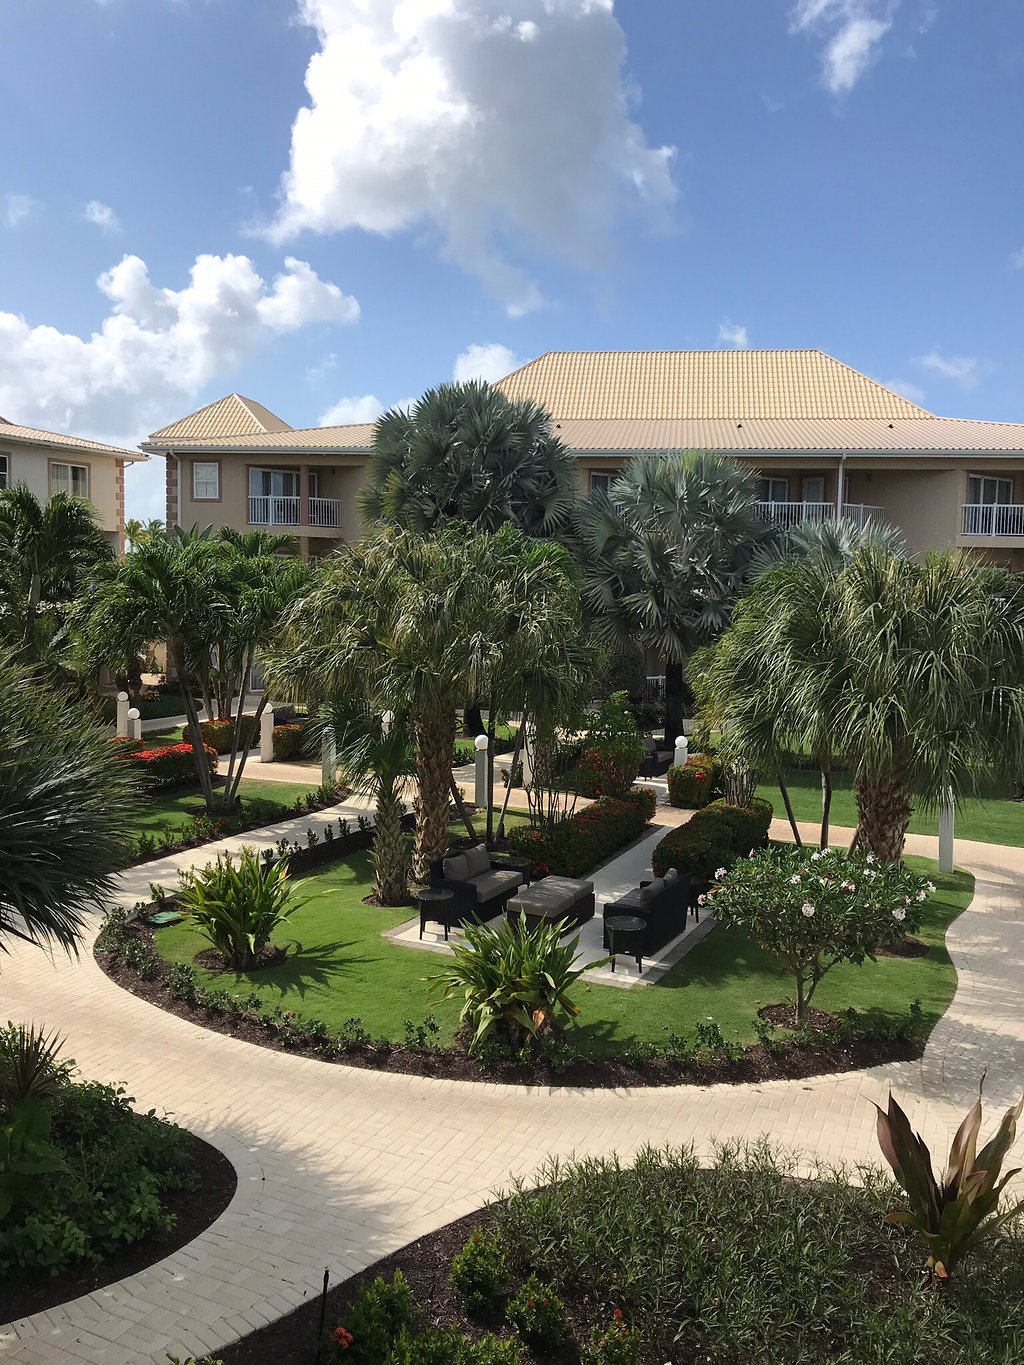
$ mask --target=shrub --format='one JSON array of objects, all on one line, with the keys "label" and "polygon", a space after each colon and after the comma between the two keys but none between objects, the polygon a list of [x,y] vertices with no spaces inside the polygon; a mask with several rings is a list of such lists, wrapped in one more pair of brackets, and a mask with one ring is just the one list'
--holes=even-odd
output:
[{"label": "shrub", "polygon": [[712,882],[718,869],[731,867],[738,856],[744,856],[765,845],[773,814],[771,803],[756,797],[749,808],[734,807],[723,801],[716,801],[699,811],[685,824],[670,832],[655,848],[652,861],[655,876],[662,876],[671,866],[704,882]]},{"label": "shrub", "polygon": [[464,1307],[472,1314],[480,1314],[492,1309],[505,1288],[508,1274],[508,1261],[500,1234],[485,1234],[479,1226],[473,1232],[463,1248],[453,1259],[449,1279]]},{"label": "shrub", "polygon": [[684,766],[671,766],[668,771],[668,791],[670,804],[676,807],[698,809],[709,803],[721,770],[718,762],[703,755],[691,755]]},{"label": "shrub", "polygon": [[[235,721],[226,719],[213,719],[200,722],[200,729],[205,747],[212,748],[218,755],[230,754],[234,741]],[[253,717],[245,717],[242,722],[241,731],[241,749],[251,749],[258,743],[259,737],[258,728]],[[191,745],[191,732],[187,725],[182,728],[182,741]]]},{"label": "shrub", "polygon": [[65,1039],[55,1032],[48,1033],[35,1026],[9,1024],[0,1030],[0,1113],[30,1098],[46,1101],[54,1097],[73,1066],[73,1062],[57,1060]]},{"label": "shrub", "polygon": [[236,868],[229,855],[218,856],[216,862],[199,871],[193,870],[183,875],[179,899],[195,927],[220,954],[226,966],[236,971],[244,971],[259,962],[273,932],[302,902],[292,901],[286,860],[267,863],[250,848],[243,848]]},{"label": "shrub", "polygon": [[327,1340],[335,1348],[335,1359],[346,1361],[346,1365],[379,1365],[386,1360],[391,1348],[412,1319],[412,1300],[410,1288],[402,1272],[398,1269],[389,1283],[380,1275],[368,1286],[362,1288],[345,1321]]},{"label": "shrub", "polygon": [[610,1323],[595,1326],[581,1354],[582,1365],[636,1365],[641,1345],[641,1338],[625,1321],[621,1309],[615,1308]]},{"label": "shrub", "polygon": [[633,839],[642,831],[655,812],[656,794],[652,788],[632,789],[625,798],[602,797],[588,807],[546,829],[519,826],[509,832],[508,846],[519,855],[531,858],[534,878],[552,874],[574,877],[587,872],[619,847]]},{"label": "shrub", "polygon": [[[116,746],[115,752],[118,758],[131,764],[142,772],[146,781],[156,787],[198,782],[193,751],[190,743],[183,743],[148,748],[136,741],[116,739],[110,742]],[[211,773],[216,774],[218,763],[218,755],[212,747],[205,746],[204,750]]]},{"label": "shrub", "polygon": [[576,788],[585,797],[625,797],[636,778],[644,753],[640,732],[628,704],[628,695],[624,692],[617,692],[602,702],[597,712],[587,718],[587,738],[580,758]]},{"label": "shrub", "polygon": [[506,1315],[509,1322],[519,1333],[530,1347],[539,1352],[551,1351],[563,1344],[569,1336],[569,1327],[564,1303],[549,1286],[540,1280],[536,1274],[531,1274],[507,1306]]},{"label": "shrub", "polygon": [[741,852],[748,853],[767,844],[768,833],[773,815],[773,808],[769,802],[755,796],[748,807],[733,805],[722,799],[711,801],[700,817],[701,821],[712,816],[733,831],[735,847]]},{"label": "shrub", "polygon": [[290,722],[275,725],[273,731],[273,753],[275,761],[286,761],[293,758],[305,756],[308,733],[308,724],[299,722]]},{"label": "shrub", "polygon": [[771,849],[735,863],[711,897],[716,917],[723,924],[744,930],[794,976],[797,1020],[801,1024],[818,983],[830,969],[842,962],[858,963],[874,958],[878,947],[896,942],[919,924],[920,904],[933,886],[899,866],[880,863],[872,854],[852,854],[844,851],[788,847]]}]

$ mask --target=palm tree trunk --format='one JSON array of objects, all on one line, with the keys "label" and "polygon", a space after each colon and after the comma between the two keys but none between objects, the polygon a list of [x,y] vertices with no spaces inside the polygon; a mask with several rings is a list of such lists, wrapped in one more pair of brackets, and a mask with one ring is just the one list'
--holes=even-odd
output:
[{"label": "palm tree trunk", "polygon": [[802,838],[795,817],[788,789],[781,771],[776,775],[779,788],[787,814],[796,845],[802,848]]},{"label": "palm tree trunk", "polygon": [[828,847],[830,828],[830,810],[832,798],[832,785],[830,769],[826,763],[821,770],[822,798],[822,813],[820,837],[820,846],[823,850]]},{"label": "palm tree trunk", "polygon": [[497,827],[497,835],[499,839],[504,838],[504,822],[512,789],[514,775],[516,767],[520,760],[525,736],[526,724],[525,717],[519,726],[513,751],[509,774],[509,780],[505,792]]},{"label": "palm tree trunk", "polygon": [[379,904],[386,906],[404,905],[408,899],[409,860],[405,834],[402,828],[403,803],[393,790],[380,789],[377,795],[375,817],[375,832],[371,858],[375,873],[375,895]]},{"label": "palm tree trunk", "polygon": [[856,784],[856,798],[859,818],[858,825],[859,844],[884,862],[895,864],[901,862],[904,853],[906,833],[913,808],[911,794],[902,784],[895,780],[870,782],[865,780]]},{"label": "palm tree trunk", "polygon": [[463,733],[474,739],[484,731],[484,725],[481,708],[480,698],[475,698],[464,707]]},{"label": "palm tree trunk", "polygon": [[172,653],[176,673],[182,681],[182,691],[187,719],[187,725],[200,787],[209,812],[213,813],[216,808],[212,779],[207,758],[195,700],[191,686],[186,677],[184,650],[180,639],[168,643],[168,648]]},{"label": "palm tree trunk", "polygon": [[674,747],[676,737],[680,734],[684,707],[687,695],[687,688],[682,664],[677,662],[668,662],[666,666],[665,685],[665,747]]},{"label": "palm tree trunk", "polygon": [[449,776],[451,798],[471,840],[476,840],[477,833],[467,809],[460,790],[457,784],[453,772]]},{"label": "palm tree trunk", "polygon": [[455,732],[455,712],[453,707],[443,707],[431,712],[420,712],[415,719],[416,757],[418,791],[416,803],[417,819],[413,868],[415,878],[421,882],[429,875],[429,861],[443,855],[448,846],[449,799],[452,754]]}]

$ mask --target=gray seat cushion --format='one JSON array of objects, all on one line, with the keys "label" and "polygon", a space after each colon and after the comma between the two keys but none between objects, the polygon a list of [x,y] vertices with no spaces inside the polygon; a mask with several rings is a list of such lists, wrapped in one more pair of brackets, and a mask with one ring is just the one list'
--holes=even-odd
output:
[{"label": "gray seat cushion", "polygon": [[469,875],[466,856],[463,854],[443,859],[443,874],[446,879],[457,881],[466,881]]},{"label": "gray seat cushion", "polygon": [[490,871],[490,856],[485,844],[466,850],[465,855],[469,878],[475,878]]},{"label": "gray seat cushion", "polygon": [[679,874],[676,868],[670,868],[666,870],[663,879],[664,883],[668,885],[678,880]]},{"label": "gray seat cushion", "polygon": [[638,889],[638,895],[642,901],[647,901],[659,895],[664,889],[665,883],[663,879],[657,878],[644,887]]},{"label": "gray seat cushion", "polygon": [[510,869],[500,869],[489,871],[471,879],[471,884],[475,888],[478,902],[487,902],[521,885],[523,881],[522,875]]},{"label": "gray seat cushion", "polygon": [[576,902],[593,893],[593,882],[554,876],[548,876],[523,889],[510,903],[510,910],[520,910],[532,915],[557,919],[570,910]]}]

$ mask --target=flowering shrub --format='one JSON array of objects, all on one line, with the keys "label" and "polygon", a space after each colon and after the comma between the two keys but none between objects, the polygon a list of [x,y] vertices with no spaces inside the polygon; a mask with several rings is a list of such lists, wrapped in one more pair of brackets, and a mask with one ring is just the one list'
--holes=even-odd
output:
[{"label": "flowering shrub", "polygon": [[588,718],[586,743],[579,761],[577,788],[581,795],[591,798],[608,796],[625,797],[636,777],[644,755],[643,742],[625,692],[616,692],[600,704],[599,710]]},{"label": "flowering shrub", "polygon": [[273,732],[273,752],[275,761],[286,761],[292,758],[304,756],[306,736],[306,725],[299,722],[289,722],[281,725],[275,725]]},{"label": "flowering shrub", "polygon": [[642,1340],[638,1334],[626,1324],[622,1310],[617,1308],[613,1312],[611,1322],[606,1326],[596,1326],[582,1352],[581,1359],[585,1365],[636,1365]]},{"label": "flowering shrub", "polygon": [[[143,772],[145,778],[155,786],[163,786],[184,784],[198,781],[192,747],[187,743],[146,748],[140,741],[118,738],[111,741],[115,748],[115,754],[121,760],[131,763]],[[218,755],[212,747],[203,746],[212,775],[217,771]]]},{"label": "flowering shrub", "polygon": [[517,855],[531,858],[534,879],[551,874],[575,877],[588,871],[617,848],[635,838],[653,817],[656,801],[654,789],[632,789],[624,798],[605,797],[548,829],[543,830],[532,827],[519,827],[510,831],[508,844]]},{"label": "flowering shrub", "polygon": [[570,1334],[564,1303],[535,1274],[531,1274],[507,1306],[506,1317],[532,1349],[542,1352],[553,1350],[564,1343]]},{"label": "flowering shrub", "polygon": [[670,804],[677,807],[699,809],[707,805],[710,800],[714,786],[720,774],[720,763],[703,755],[691,755],[684,766],[671,766],[668,771],[668,788]]},{"label": "flowering shrub", "polygon": [[327,1358],[346,1362],[350,1365],[379,1365],[388,1358],[391,1348],[412,1319],[412,1295],[407,1281],[399,1269],[390,1282],[378,1275],[372,1284],[363,1288],[350,1310],[345,1323],[339,1325],[326,1339],[331,1353]]},{"label": "flowering shrub", "polygon": [[844,962],[860,964],[867,958],[873,960],[879,947],[891,945],[919,926],[921,905],[934,886],[903,868],[879,862],[872,854],[852,854],[839,849],[773,848],[735,863],[731,870],[720,869],[721,883],[709,896],[719,923],[744,930],[794,976],[798,1024],[803,1020],[818,983],[832,967]]},{"label": "flowering shrub", "polygon": [[[220,755],[231,753],[234,740],[235,720],[217,719],[200,722],[200,728],[205,745],[215,750]],[[258,730],[252,717],[244,717],[241,729],[241,744],[243,749],[253,748],[258,742]],[[182,739],[186,744],[191,742],[190,730],[187,725],[182,728]]]},{"label": "flowering shrub", "polygon": [[699,811],[685,824],[670,832],[655,848],[652,863],[655,876],[662,876],[671,866],[701,881],[710,882],[720,867],[729,868],[738,857],[745,856],[764,844],[773,814],[771,803],[756,797],[749,808],[733,807],[724,802],[715,802]]}]

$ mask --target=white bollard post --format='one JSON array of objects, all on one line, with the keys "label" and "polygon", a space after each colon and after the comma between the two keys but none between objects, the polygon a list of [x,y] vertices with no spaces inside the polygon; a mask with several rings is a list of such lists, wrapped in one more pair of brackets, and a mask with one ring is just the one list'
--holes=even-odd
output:
[{"label": "white bollard post", "polygon": [[140,711],[136,708],[131,708],[127,713],[127,729],[128,737],[137,741],[141,741],[142,737],[142,725]]},{"label": "white bollard post", "polygon": [[268,705],[262,714],[260,722],[260,762],[269,763],[274,761],[274,746],[273,742],[274,720],[274,712],[273,707]]},{"label": "white bollard post", "polygon": [[533,770],[533,761],[535,737],[535,729],[528,721],[525,726],[524,742],[521,751],[522,777],[522,784],[525,789],[532,785]]},{"label": "white bollard post", "polygon": [[118,691],[116,699],[116,728],[115,732],[118,737],[127,737],[129,733],[128,727],[129,705],[129,694],[125,691]]},{"label": "white bollard post", "polygon": [[334,782],[337,774],[336,743],[333,728],[326,728],[323,734],[321,754],[321,777],[324,784]]},{"label": "white bollard post", "polygon": [[393,726],[395,715],[393,711],[389,710],[382,713],[382,733],[388,734]]},{"label": "white bollard post", "polygon": [[474,802],[477,808],[486,810],[489,803],[487,750],[489,741],[486,734],[481,734],[476,737],[474,744],[476,752],[475,757],[475,785]]},{"label": "white bollard post", "polygon": [[674,765],[678,767],[685,766],[688,758],[688,741],[686,735],[680,735],[676,737],[675,744]]},{"label": "white bollard post", "polygon": [[951,787],[940,804],[939,819],[939,868],[944,873],[953,873],[954,867],[955,809]]}]

